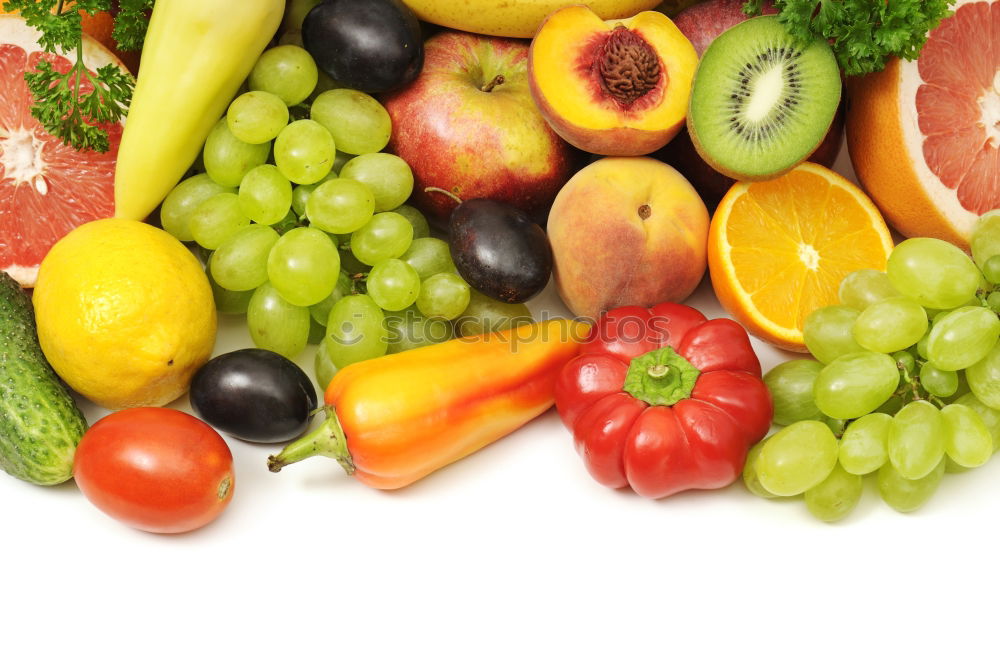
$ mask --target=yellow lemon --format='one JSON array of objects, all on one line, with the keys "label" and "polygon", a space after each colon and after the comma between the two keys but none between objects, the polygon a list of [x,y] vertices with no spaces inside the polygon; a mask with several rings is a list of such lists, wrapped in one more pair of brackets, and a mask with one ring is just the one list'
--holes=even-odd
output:
[{"label": "yellow lemon", "polygon": [[82,224],[56,243],[42,262],[33,296],[40,345],[48,361],[69,386],[93,402],[112,410],[138,406],[162,406],[186,393],[193,373],[211,357],[218,325],[211,288],[197,258],[181,243],[166,232],[142,222],[120,219],[103,219]]}]

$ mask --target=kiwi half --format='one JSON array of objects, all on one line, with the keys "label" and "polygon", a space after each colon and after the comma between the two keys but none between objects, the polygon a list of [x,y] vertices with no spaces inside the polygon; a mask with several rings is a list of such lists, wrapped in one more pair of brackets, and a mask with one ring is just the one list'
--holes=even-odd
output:
[{"label": "kiwi half", "polygon": [[820,39],[804,45],[788,34],[776,15],[748,19],[723,32],[706,48],[695,74],[687,119],[687,127],[694,146],[703,159],[719,172],[739,180],[765,180],[784,173],[808,157],[823,140],[837,111],[842,88],[839,68],[830,46]]}]

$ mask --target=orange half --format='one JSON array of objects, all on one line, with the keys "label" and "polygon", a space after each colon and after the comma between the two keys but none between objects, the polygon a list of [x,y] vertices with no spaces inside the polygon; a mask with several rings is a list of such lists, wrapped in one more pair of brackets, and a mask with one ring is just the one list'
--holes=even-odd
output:
[{"label": "orange half", "polygon": [[708,244],[708,261],[713,287],[722,306],[754,335],[778,347],[806,353],[802,332],[803,320],[816,308],[837,303],[839,283],[850,271],[866,268],[884,270],[894,244],[881,214],[864,192],[839,174],[820,165],[805,162],[775,180],[736,183],[721,201],[712,219]]}]

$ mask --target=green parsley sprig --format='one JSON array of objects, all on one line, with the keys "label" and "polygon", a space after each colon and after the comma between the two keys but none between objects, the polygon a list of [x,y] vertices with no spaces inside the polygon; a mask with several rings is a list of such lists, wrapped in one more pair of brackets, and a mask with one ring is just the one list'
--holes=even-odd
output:
[{"label": "green parsley sprig", "polygon": [[[133,77],[111,63],[92,72],[83,63],[83,35],[79,10],[92,15],[102,11],[118,10],[114,20],[113,36],[122,50],[140,50],[148,23],[147,10],[151,9],[155,0],[77,0],[74,4],[61,0],[7,0],[2,4],[5,11],[18,11],[28,24],[40,32],[39,44],[45,51],[75,54],[75,61],[67,72],[58,72],[47,60],[40,60],[35,70],[24,73],[27,86],[34,100],[31,113],[49,133],[78,150],[108,151],[108,132],[99,125],[119,122],[127,112],[134,85]],[[89,81],[93,88],[85,93],[84,81]]]},{"label": "green parsley sprig", "polygon": [[[847,75],[859,75],[882,70],[888,58],[894,56],[910,60],[918,56],[926,40],[927,33],[938,25],[942,19],[950,15],[952,0],[773,0],[779,17],[790,34],[806,42],[819,37],[829,40],[843,72]],[[747,0],[742,9],[750,16],[761,13],[762,0]]]}]

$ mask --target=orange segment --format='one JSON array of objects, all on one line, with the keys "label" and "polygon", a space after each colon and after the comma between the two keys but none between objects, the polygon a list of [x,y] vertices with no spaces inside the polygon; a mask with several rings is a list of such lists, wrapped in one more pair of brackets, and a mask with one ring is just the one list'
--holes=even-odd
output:
[{"label": "orange segment", "polygon": [[711,222],[708,246],[708,261],[712,283],[721,305],[753,334],[783,349],[805,352],[801,328],[805,317],[816,308],[837,303],[839,283],[849,272],[864,268],[883,270],[894,243],[879,210],[860,189],[840,175],[820,165],[804,162],[783,176],[765,182],[741,182],[734,185],[720,203]]}]

